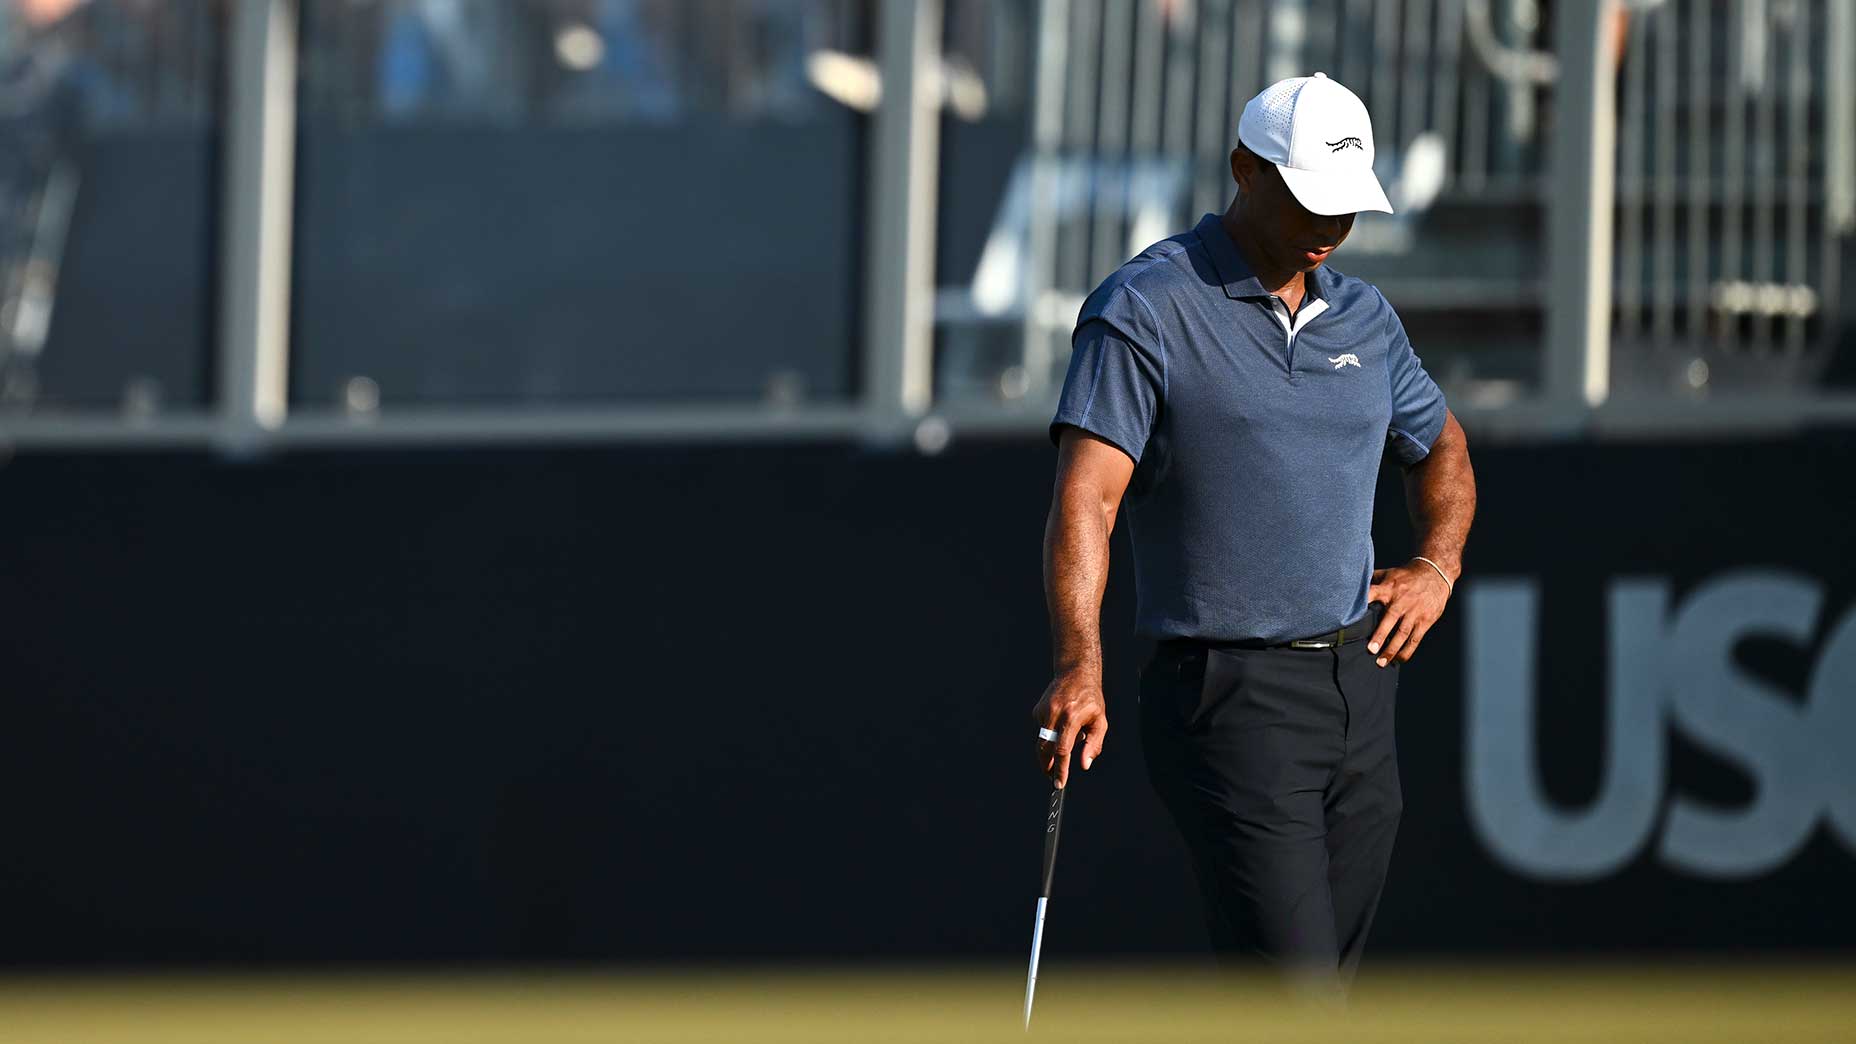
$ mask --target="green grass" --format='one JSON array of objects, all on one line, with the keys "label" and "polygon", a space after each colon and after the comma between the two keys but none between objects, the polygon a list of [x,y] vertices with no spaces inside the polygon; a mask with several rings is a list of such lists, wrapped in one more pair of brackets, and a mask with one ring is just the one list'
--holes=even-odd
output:
[{"label": "green grass", "polygon": [[[1021,1041],[1022,969],[849,971],[744,968],[695,972],[540,973],[86,977],[0,979],[0,1039],[9,1044],[219,1044],[368,1044],[553,1044],[557,1042],[946,1042]],[[1344,1012],[1289,998],[1270,986],[1173,968],[1119,969],[1055,964],[1041,974],[1033,1038],[1075,1042],[1318,1041],[1377,1042],[1807,1042],[1856,1041],[1856,966],[1763,963],[1756,965],[1503,967],[1383,966],[1363,978]]]}]

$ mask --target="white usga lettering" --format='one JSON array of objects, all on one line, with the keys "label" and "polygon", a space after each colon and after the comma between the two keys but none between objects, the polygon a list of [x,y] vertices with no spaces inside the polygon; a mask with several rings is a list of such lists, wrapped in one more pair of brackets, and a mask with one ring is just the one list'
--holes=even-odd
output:
[{"label": "white usga lettering", "polygon": [[1832,832],[1849,852],[1856,853],[1856,758],[1851,758],[1851,745],[1856,742],[1856,605],[1852,605],[1828,636],[1810,680],[1811,722],[1819,753],[1812,766],[1820,773],[1818,789],[1827,799],[1826,813]]},{"label": "white usga lettering", "polygon": [[1702,878],[1740,879],[1768,872],[1790,861],[1825,815],[1837,840],[1856,853],[1856,760],[1842,755],[1856,732],[1856,606],[1834,627],[1811,675],[1803,704],[1736,665],[1736,643],[1755,634],[1805,648],[1822,609],[1823,584],[1807,577],[1771,571],[1741,571],[1703,583],[1671,614],[1667,580],[1614,580],[1608,595],[1608,662],[1603,766],[1598,795],[1584,810],[1554,806],[1540,788],[1534,724],[1538,583],[1531,579],[1483,580],[1470,587],[1466,608],[1465,775],[1469,818],[1480,840],[1503,866],[1524,876],[1555,882],[1604,878],[1635,859],[1650,839],[1662,806],[1666,767],[1665,720],[1698,746],[1734,765],[1753,781],[1753,799],[1742,807],[1720,807],[1678,793],[1673,799],[1657,853],[1664,866]]},{"label": "white usga lettering", "polygon": [[1663,788],[1664,738],[1657,696],[1656,648],[1667,601],[1666,584],[1634,582],[1614,586],[1610,596],[1609,697],[1605,733],[1605,755],[1598,797],[1582,812],[1565,811],[1548,801],[1538,781],[1534,720],[1538,586],[1531,580],[1484,580],[1472,585],[1466,605],[1465,719],[1467,804],[1473,828],[1498,861],[1518,874],[1549,880],[1581,881],[1602,877],[1626,865],[1642,847],[1655,821]]},{"label": "white usga lettering", "polygon": [[[1820,748],[1811,730],[1811,705],[1800,707],[1775,687],[1740,670],[1734,659],[1734,646],[1741,637],[1755,634],[1779,638],[1801,648],[1810,640],[1822,599],[1821,584],[1774,574],[1741,574],[1706,583],[1689,596],[1670,627],[1666,693],[1673,723],[1699,745],[1741,769],[1753,781],[1753,799],[1742,809],[1723,809],[1678,795],[1673,800],[1659,850],[1664,863],[1700,876],[1731,878],[1758,875],[1783,865],[1808,840],[1827,794],[1820,792],[1821,773],[1813,770]],[[1834,751],[1821,751],[1835,761]]]}]

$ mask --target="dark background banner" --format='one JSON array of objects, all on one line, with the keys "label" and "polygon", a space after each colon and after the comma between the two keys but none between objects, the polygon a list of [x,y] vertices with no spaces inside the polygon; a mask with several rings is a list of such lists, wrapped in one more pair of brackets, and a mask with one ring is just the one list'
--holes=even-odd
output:
[{"label": "dark background banner", "polygon": [[[1048,677],[1038,553],[1054,454],[1040,443],[964,444],[928,459],[839,446],[328,454],[233,463],[202,456],[22,456],[0,471],[0,610],[7,660],[0,771],[8,811],[0,870],[0,959],[6,962],[1016,956],[1028,932],[1045,789],[1033,767],[1030,707]],[[1825,434],[1754,444],[1477,447],[1482,511],[1458,601],[1401,681],[1400,733],[1407,813],[1375,939],[1378,952],[1847,947],[1856,934],[1850,757],[1856,738],[1856,556],[1849,551],[1856,436]],[[1122,534],[1106,615],[1113,727],[1104,759],[1073,791],[1046,953],[1163,953],[1203,948],[1184,852],[1145,785],[1132,702],[1139,661]],[[1472,691],[1485,709],[1529,703],[1536,761],[1493,766],[1499,787],[1538,788],[1537,808],[1490,801],[1479,825],[1465,781]],[[1583,848],[1529,833],[1528,818],[1576,817],[1605,793],[1608,742],[1645,745],[1616,801],[1641,811]],[[1388,562],[1411,550],[1395,472],[1382,483],[1378,548]],[[1473,687],[1466,664],[1502,679],[1532,635],[1535,691]],[[1655,731],[1607,738],[1620,683]],[[1532,844],[1588,866],[1568,874],[1501,854]],[[1678,805],[1703,834],[1671,842]],[[1761,612],[1803,620],[1773,635]]]}]

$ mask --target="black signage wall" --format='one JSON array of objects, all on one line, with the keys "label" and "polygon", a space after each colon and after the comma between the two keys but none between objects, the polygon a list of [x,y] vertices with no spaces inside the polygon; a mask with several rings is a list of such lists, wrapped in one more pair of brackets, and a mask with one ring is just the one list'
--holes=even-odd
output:
[{"label": "black signage wall", "polygon": [[[1036,442],[962,446],[930,459],[833,446],[327,455],[233,464],[198,457],[21,457],[0,473],[0,617],[8,629],[0,776],[10,811],[0,861],[0,959],[18,963],[235,960],[1013,957],[1029,929],[1045,788],[1033,767],[1029,707],[1047,678],[1038,553],[1053,456]],[[1407,813],[1374,944],[1379,951],[1846,947],[1856,935],[1856,759],[1856,558],[1848,550],[1856,435],[1822,435],[1746,445],[1477,447],[1482,513],[1457,604],[1401,680],[1400,735]],[[1108,608],[1112,730],[1106,755],[1072,793],[1047,954],[1189,953],[1203,946],[1184,855],[1144,782],[1132,705],[1139,659],[1121,537]],[[1384,561],[1409,551],[1395,473],[1382,486],[1378,548]]]}]

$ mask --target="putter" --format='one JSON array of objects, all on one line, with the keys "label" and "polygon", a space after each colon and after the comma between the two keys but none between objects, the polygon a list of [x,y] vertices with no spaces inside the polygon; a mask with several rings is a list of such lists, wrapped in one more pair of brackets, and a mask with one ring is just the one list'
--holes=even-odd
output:
[{"label": "putter", "polygon": [[1024,1007],[1024,1028],[1028,1032],[1032,1010],[1047,903],[1051,893],[1055,859],[1058,846],[1065,790],[1053,788],[1045,823],[1042,868],[1042,886],[1036,905],[1033,940],[1031,948]]}]

